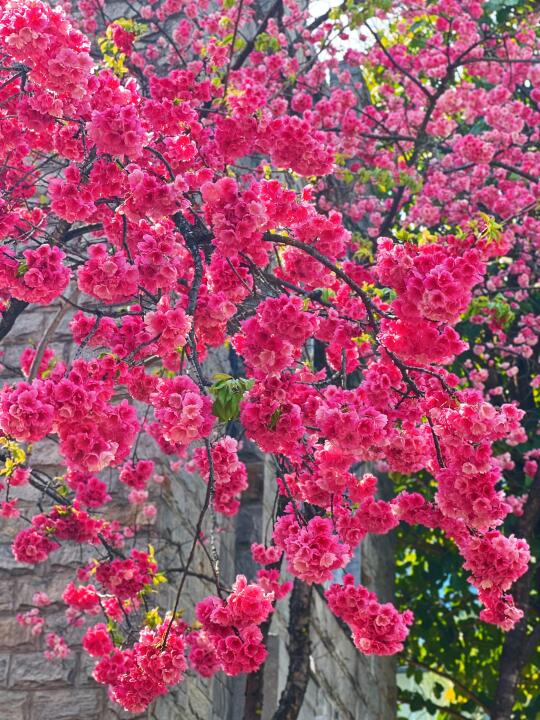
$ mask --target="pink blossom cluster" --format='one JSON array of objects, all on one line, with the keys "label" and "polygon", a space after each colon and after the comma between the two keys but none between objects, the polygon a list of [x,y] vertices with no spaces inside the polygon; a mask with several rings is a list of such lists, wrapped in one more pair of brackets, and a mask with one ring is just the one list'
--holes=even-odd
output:
[{"label": "pink blossom cluster", "polygon": [[80,612],[84,612],[95,616],[100,610],[100,595],[93,584],[75,586],[74,582],[69,582],[65,588],[62,597],[63,601],[70,607]]},{"label": "pink blossom cluster", "polygon": [[112,32],[112,38],[114,43],[124,54],[129,55],[131,51],[135,37],[134,33],[127,30],[118,23],[114,22],[108,25]]},{"label": "pink blossom cluster", "polygon": [[90,44],[87,38],[72,25],[65,13],[60,7],[54,9],[39,0],[29,0],[23,3],[8,2],[3,6],[0,18],[0,44],[2,50],[18,61],[25,64],[31,68],[30,76],[33,83],[42,88],[73,100],[82,100],[92,85],[91,72],[93,63],[89,54]]},{"label": "pink blossom cluster", "polygon": [[119,480],[129,487],[138,490],[144,490],[154,471],[155,463],[151,460],[141,460],[136,463],[130,462],[125,463],[122,467],[119,474]]},{"label": "pink blossom cluster", "polygon": [[15,558],[18,562],[30,564],[35,564],[45,562],[48,558],[51,552],[59,549],[60,545],[56,542],[34,528],[27,528],[18,533],[12,545],[12,551]]},{"label": "pink blossom cluster", "polygon": [[132,299],[137,292],[139,279],[137,268],[130,263],[124,252],[120,250],[111,255],[108,251],[107,245],[99,243],[91,246],[88,251],[88,260],[78,270],[78,283],[80,290],[108,304],[120,303]]},{"label": "pink blossom cluster", "polygon": [[187,642],[190,648],[189,653],[189,663],[202,677],[207,678],[211,677],[221,669],[222,665],[215,648],[215,644],[211,636],[204,629],[190,633],[187,637]]},{"label": "pink blossom cluster", "polygon": [[105,530],[106,526],[105,521],[94,517],[78,507],[78,502],[74,501],[72,505],[56,505],[46,514],[35,515],[32,520],[33,526],[47,537],[51,536],[59,540],[71,541],[80,544],[87,543],[96,544],[99,533]]},{"label": "pink blossom cluster", "polygon": [[257,139],[257,123],[255,118],[245,117],[219,117],[216,122],[215,135],[215,141],[218,148],[226,162],[231,162],[250,153],[254,146]]},{"label": "pink blossom cluster", "polygon": [[91,473],[83,472],[72,469],[68,471],[65,477],[66,484],[75,494],[75,498],[80,504],[90,508],[96,508],[100,507],[111,500],[111,496],[108,493],[108,488],[106,483]]},{"label": "pink blossom cluster", "polygon": [[88,137],[95,145],[99,153],[122,157],[126,156],[135,161],[142,153],[144,144],[146,140],[146,134],[138,117],[136,109],[132,104],[122,106],[113,106],[103,110],[95,110],[90,121],[87,126]]},{"label": "pink blossom cluster", "polygon": [[272,163],[278,167],[290,168],[295,172],[304,176],[316,176],[325,175],[331,172],[334,164],[334,152],[325,144],[326,134],[314,129],[307,120],[294,116],[282,116],[272,121],[266,131],[263,146],[270,154]]},{"label": "pink blossom cluster", "polygon": [[496,530],[491,530],[483,535],[470,537],[456,540],[465,561],[464,568],[471,572],[470,582],[477,588],[480,600],[485,607],[480,613],[480,618],[486,622],[496,625],[507,631],[512,629],[523,616],[523,611],[515,606],[513,597],[506,592],[515,581],[527,571],[530,555],[529,545],[524,541],[512,535],[506,537]]},{"label": "pink blossom cluster", "polygon": [[388,421],[386,416],[363,402],[359,393],[330,386],[324,393],[324,400],[316,413],[316,421],[323,435],[337,448],[344,453],[357,456],[367,460],[379,455],[386,442]]},{"label": "pink blossom cluster", "polygon": [[453,327],[444,324],[440,326],[421,318],[414,320],[390,320],[384,319],[381,323],[380,339],[384,347],[406,362],[412,364],[428,365],[434,363],[445,365],[450,363],[468,347]]},{"label": "pink blossom cluster", "polygon": [[166,296],[158,302],[155,312],[146,313],[145,322],[150,337],[156,339],[155,346],[155,353],[161,357],[165,368],[173,370],[179,368],[179,354],[187,342],[187,336],[191,326],[191,321],[179,303],[172,305]]},{"label": "pink blossom cluster", "polygon": [[505,592],[526,571],[530,556],[529,547],[525,541],[517,538],[513,535],[506,537],[496,530],[492,530],[480,536],[470,536],[461,548],[465,561],[464,568],[471,571],[471,582],[481,590],[489,590],[493,587]]},{"label": "pink blossom cluster", "polygon": [[399,524],[399,520],[396,516],[392,504],[382,500],[376,500],[371,496],[361,503],[355,515],[360,528],[366,533],[385,534],[391,530]]},{"label": "pink blossom cluster", "polygon": [[146,552],[133,549],[128,558],[117,558],[97,564],[95,572],[96,580],[110,593],[120,600],[130,599],[137,595],[145,586],[150,584],[157,570],[157,565]]},{"label": "pink blossom cluster", "polygon": [[186,272],[185,248],[178,238],[164,222],[153,226],[143,227],[143,233],[134,249],[136,266],[138,270],[140,282],[148,291],[154,293],[160,288],[166,291],[173,289],[178,278],[183,276]]},{"label": "pink blossom cluster", "polygon": [[51,200],[51,208],[57,216],[71,223],[82,220],[90,220],[95,214],[97,210],[90,184],[83,183],[80,170],[76,165],[69,165],[65,171],[64,178],[54,178],[49,182],[48,189]]},{"label": "pink blossom cluster", "polygon": [[223,178],[214,183],[206,183],[201,190],[205,205],[206,218],[212,227],[214,232],[213,244],[226,257],[234,257],[240,252],[245,252],[256,262],[262,264],[266,263],[266,252],[261,241],[262,232],[267,229],[268,221],[267,209],[256,187],[241,192],[236,181],[231,178]]},{"label": "pink blossom cluster", "polygon": [[129,192],[123,207],[126,216],[131,220],[137,221],[146,217],[157,222],[183,208],[186,204],[181,194],[188,189],[182,177],[178,176],[174,182],[168,182],[136,166],[129,173],[128,180]]},{"label": "pink blossom cluster", "polygon": [[353,640],[357,648],[365,654],[388,655],[395,654],[403,649],[403,644],[408,634],[408,626],[412,624],[413,618],[411,611],[407,610],[401,613],[390,603],[380,604],[374,594],[361,585],[355,586],[353,576],[348,574],[343,577],[343,584],[332,584],[325,592],[325,596],[332,611],[350,626],[353,634]]},{"label": "pink blossom cluster", "polygon": [[159,423],[159,435],[166,441],[176,446],[185,446],[196,440],[207,437],[211,430],[214,423],[214,418],[211,412],[211,399],[207,396],[203,396],[194,381],[184,375],[171,378],[165,378],[158,381],[155,391],[151,395],[151,400],[154,410],[156,419]]},{"label": "pink blossom cluster", "polygon": [[[240,506],[240,494],[248,487],[246,466],[238,459],[238,441],[229,436],[224,436],[214,443],[210,451],[212,463],[213,491],[213,501],[216,511],[228,516],[236,515]],[[193,456],[193,466],[203,477],[207,483],[210,477],[210,465],[207,448],[195,448]]]},{"label": "pink blossom cluster", "polygon": [[47,660],[60,660],[64,659],[70,655],[70,650],[65,639],[54,632],[49,632],[45,638],[46,650],[44,651],[44,655]]},{"label": "pink blossom cluster", "polygon": [[12,546],[14,557],[20,562],[31,564],[44,562],[52,551],[58,550],[60,546],[57,540],[64,540],[81,544],[85,543],[96,544],[100,532],[106,532],[106,523],[102,520],[93,517],[79,507],[75,500],[72,505],[57,505],[47,514],[37,514],[32,519],[32,526],[20,531],[17,535]]},{"label": "pink blossom cluster", "polygon": [[70,270],[62,263],[66,256],[58,247],[47,244],[43,244],[35,249],[25,249],[22,254],[24,258],[19,263],[10,249],[4,246],[0,246],[0,279],[2,283],[2,291],[8,293],[12,296],[25,302],[46,305],[50,303],[65,291],[69,283]]},{"label": "pink blossom cluster", "polygon": [[289,580],[281,583],[280,572],[276,567],[271,569],[262,569],[258,570],[256,575],[257,579],[257,583],[268,595],[273,594],[274,600],[278,601],[286,597],[293,587],[293,582]]},{"label": "pink blossom cluster", "polygon": [[[206,286],[201,286],[197,306],[194,316],[196,335],[200,338],[201,344],[204,343],[203,348],[216,347],[223,345],[227,337],[227,326],[228,322],[236,312],[236,306],[223,291],[209,292]],[[206,351],[204,348],[200,357],[204,357]]]},{"label": "pink blossom cluster", "polygon": [[479,598],[485,607],[481,610],[479,615],[480,619],[487,623],[495,625],[506,631],[512,630],[519,621],[523,618],[524,614],[522,610],[516,607],[512,595],[505,593],[501,593],[496,589],[494,590],[479,590]]},{"label": "pink blossom cluster", "polygon": [[501,467],[493,460],[491,443],[497,440],[523,437],[523,430],[519,424],[524,412],[512,404],[504,404],[498,408],[485,401],[478,390],[468,390],[457,393],[459,404],[455,407],[431,408],[430,413],[434,429],[440,439],[446,467],[435,472],[438,482],[437,503],[446,516],[465,520],[471,526],[483,530],[500,523],[511,509],[501,492],[495,488],[501,477]]},{"label": "pink blossom cluster", "polygon": [[283,554],[283,551],[274,545],[269,547],[266,547],[259,543],[253,543],[251,546],[251,553],[255,562],[261,565],[267,565],[277,563],[281,558]]},{"label": "pink blossom cluster", "polygon": [[59,434],[61,451],[69,467],[84,472],[100,470],[112,463],[121,462],[127,455],[139,426],[135,409],[125,400],[115,406],[106,402],[112,394],[113,388],[111,381],[114,362],[109,359],[89,361],[76,360],[67,376],[59,380],[51,376],[44,380],[34,380],[32,384],[20,383],[14,388],[5,385],[0,394],[0,425],[4,431],[21,440],[38,441],[53,430]]},{"label": "pink blossom cluster", "polygon": [[242,334],[235,336],[234,347],[244,358],[257,377],[266,377],[273,374],[278,374],[286,368],[291,366],[300,356],[303,344],[314,332],[317,322],[313,315],[304,311],[302,298],[282,295],[278,298],[269,298],[258,305],[257,314],[242,323]]},{"label": "pink blossom cluster", "polygon": [[29,627],[32,636],[36,637],[42,634],[45,622],[45,618],[41,615],[38,607],[35,607],[24,613],[17,613],[16,618],[17,622],[23,627]]},{"label": "pink blossom cluster", "polygon": [[411,320],[419,316],[427,320],[443,322],[454,324],[470,304],[472,288],[481,280],[485,267],[477,250],[464,248],[459,256],[451,244],[446,247],[440,243],[424,245],[418,248],[411,243],[395,245],[390,239],[384,238],[378,242],[377,271],[381,282],[395,289],[397,297],[392,304],[398,316],[406,320]]},{"label": "pink blossom cluster", "polygon": [[332,522],[329,518],[315,517],[310,520],[304,525],[300,525],[295,515],[293,506],[289,506],[287,513],[279,518],[274,527],[273,539],[276,546],[284,552],[288,562],[288,569],[292,574],[308,583],[322,583],[331,579],[335,570],[343,568],[351,558],[350,550],[348,546],[341,543],[333,531]]},{"label": "pink blossom cluster", "polygon": [[4,385],[0,391],[0,426],[4,432],[19,440],[31,442],[41,439],[51,431],[54,420],[54,406],[49,400],[47,390],[46,381],[36,380],[31,383],[21,382],[14,386]]},{"label": "pink blossom cluster", "polygon": [[143,712],[155,698],[166,693],[168,689],[180,682],[187,667],[185,655],[184,625],[167,617],[156,629],[143,628],[134,647],[123,650],[112,649],[110,638],[107,642],[106,631],[97,625],[86,641],[96,655],[103,655],[94,668],[93,676],[99,682],[108,685],[111,698],[126,710],[132,712]]},{"label": "pink blossom cluster", "polygon": [[87,629],[82,639],[82,645],[86,652],[92,657],[102,657],[109,654],[114,649],[114,645],[106,626],[104,623],[99,623]]},{"label": "pink blossom cluster", "polygon": [[[203,656],[207,673],[210,665],[217,668],[217,660],[226,674],[231,675],[256,671],[264,661],[267,655],[259,625],[266,620],[273,609],[272,604],[273,594],[265,592],[259,584],[247,582],[244,576],[238,575],[234,584],[232,592],[225,601],[213,596],[207,597],[196,606],[196,614],[205,634],[194,646],[206,645],[206,638],[210,639],[214,646],[215,656],[206,652]],[[195,663],[202,661],[201,655],[194,652]]]}]

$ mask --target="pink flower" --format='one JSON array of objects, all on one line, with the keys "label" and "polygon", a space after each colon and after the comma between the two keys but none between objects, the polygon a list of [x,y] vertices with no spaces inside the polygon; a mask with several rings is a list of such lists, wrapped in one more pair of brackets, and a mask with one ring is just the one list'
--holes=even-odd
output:
[{"label": "pink flower", "polygon": [[101,111],[94,110],[91,120],[87,125],[88,136],[96,145],[98,152],[122,157],[126,156],[133,160],[139,158],[143,151],[143,146],[147,139],[147,135],[144,130],[133,105],[126,105],[122,106],[113,106]]},{"label": "pink flower", "polygon": [[303,527],[299,526],[295,519],[293,509],[289,506],[288,513],[278,519],[275,525],[273,538],[276,546],[284,550],[287,558],[289,571],[297,577],[309,583],[322,583],[332,578],[334,571],[345,566],[351,557],[349,547],[338,542],[338,538],[333,532],[331,519],[326,518],[314,517]]},{"label": "pink flower", "polygon": [[44,653],[45,658],[49,660],[64,659],[70,655],[70,650],[66,643],[65,639],[55,633],[52,632],[47,634],[45,640],[47,648]]},{"label": "pink flower", "polygon": [[326,134],[316,130],[305,120],[295,116],[285,116],[275,119],[271,122],[265,134],[263,146],[270,154],[272,163],[278,167],[289,168],[298,174],[306,176],[317,175],[325,175],[331,172],[334,164],[334,153],[326,144]]},{"label": "pink flower", "polygon": [[88,628],[88,629],[82,639],[82,645],[85,651],[92,657],[101,657],[109,654],[114,648],[114,646],[106,626],[105,624],[100,623]]},{"label": "pink flower", "polygon": [[117,303],[129,300],[137,293],[139,278],[137,268],[129,263],[124,251],[119,251],[109,256],[106,244],[97,244],[91,246],[88,251],[89,258],[84,265],[79,268],[78,275],[78,283],[80,290],[109,304]]},{"label": "pink flower", "polygon": [[54,408],[48,400],[47,385],[42,381],[36,380],[31,383],[19,382],[14,388],[6,384],[0,391],[0,427],[5,432],[19,440],[34,442],[41,439],[52,430],[54,415]]},{"label": "pink flower", "polygon": [[483,535],[471,536],[465,540],[458,543],[465,560],[464,568],[471,571],[471,582],[480,589],[489,591],[493,588],[505,591],[520,577],[526,572],[530,556],[529,547],[525,540],[517,538],[513,535],[506,537],[496,530],[491,530]]},{"label": "pink flower", "polygon": [[19,532],[12,545],[12,549],[15,559],[19,562],[30,564],[35,564],[43,562],[48,559],[49,554],[60,547],[59,544],[31,528],[28,528]]},{"label": "pink flower", "polygon": [[19,267],[19,273],[10,290],[13,296],[25,301],[46,305],[63,293],[68,285],[70,277],[70,270],[62,264],[65,254],[57,247],[44,244],[34,250],[30,249],[23,251],[24,260]]},{"label": "pink flower", "polygon": [[89,186],[82,182],[79,168],[74,165],[69,165],[65,171],[65,179],[53,178],[49,183],[48,189],[51,200],[51,207],[55,214],[69,222],[88,220],[96,213],[97,209]]},{"label": "pink flower", "polygon": [[69,582],[64,591],[62,598],[66,604],[75,609],[92,614],[96,614],[100,611],[99,596],[94,585],[80,586],[76,587],[72,582]]},{"label": "pink flower", "polygon": [[141,460],[134,464],[128,461],[122,468],[119,475],[119,480],[133,489],[144,490],[151,477],[154,470],[154,462],[151,460]]},{"label": "pink flower", "polygon": [[166,441],[182,446],[187,445],[195,440],[207,437],[214,423],[214,418],[211,413],[211,399],[207,396],[203,396],[194,382],[186,376],[178,376],[170,379],[161,379],[151,397],[151,401],[154,407],[156,419],[160,422],[160,433]]},{"label": "pink flower", "polygon": [[[246,466],[238,458],[238,442],[232,437],[226,436],[221,438],[212,446],[211,453],[213,465],[214,491],[214,506],[217,511],[227,516],[232,516],[236,514],[240,506],[239,496],[248,486]],[[193,455],[193,461],[192,466],[198,470],[208,483],[209,477],[209,461],[206,448],[195,448]]]},{"label": "pink flower", "polygon": [[7,518],[16,518],[20,516],[20,510],[16,507],[17,503],[17,499],[14,499],[10,501],[3,501],[0,505],[0,516]]},{"label": "pink flower", "polygon": [[354,587],[354,579],[352,575],[344,575],[343,584],[333,584],[326,590],[325,595],[330,609],[350,626],[353,633],[353,640],[357,648],[365,654],[391,655],[401,651],[408,632],[407,626],[413,622],[413,614],[408,610],[400,614],[391,603],[380,604],[374,594],[361,585]]},{"label": "pink flower", "polygon": [[46,592],[39,591],[33,594],[32,603],[38,607],[45,607],[53,603]]},{"label": "pink flower", "polygon": [[209,678],[222,668],[222,664],[218,657],[213,640],[205,631],[191,632],[187,638],[187,642],[190,646],[189,661],[193,668],[204,678]]},{"label": "pink flower", "polygon": [[279,561],[283,553],[283,551],[275,546],[266,547],[261,544],[255,543],[251,545],[251,551],[254,561],[262,565],[266,565],[275,563]]},{"label": "pink flower", "polygon": [[39,608],[33,608],[25,613],[17,613],[16,618],[17,622],[23,627],[30,627],[32,636],[36,637],[42,634],[45,622],[45,620],[39,613]]},{"label": "pink flower", "polygon": [[300,357],[304,342],[315,330],[317,323],[315,316],[303,310],[303,302],[300,297],[290,297],[282,294],[279,298],[270,298],[260,303],[257,309],[257,314],[242,323],[242,333],[236,336],[234,340],[235,349],[241,354],[257,376],[266,376],[279,373]]},{"label": "pink flower", "polygon": [[96,568],[96,578],[105,588],[108,592],[123,600],[136,596],[146,585],[150,584],[157,569],[156,563],[152,561],[147,553],[133,549],[129,558],[123,559],[116,558],[111,561],[102,562]]},{"label": "pink flower", "polygon": [[[112,699],[130,712],[142,712],[157,697],[167,692],[169,688],[181,681],[187,665],[185,657],[185,642],[183,636],[184,626],[168,618],[154,630],[144,628],[139,635],[139,639],[132,648],[121,651],[114,650],[112,654],[104,657],[95,665],[94,676],[97,681],[109,685]],[[162,642],[167,631],[167,644]]]}]

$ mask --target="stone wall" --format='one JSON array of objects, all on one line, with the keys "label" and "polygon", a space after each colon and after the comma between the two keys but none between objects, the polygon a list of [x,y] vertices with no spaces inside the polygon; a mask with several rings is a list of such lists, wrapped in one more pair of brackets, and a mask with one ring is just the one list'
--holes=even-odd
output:
[{"label": "stone wall", "polygon": [[[15,621],[15,613],[30,609],[33,592],[45,590],[55,602],[44,610],[48,630],[65,631],[65,620],[61,592],[80,559],[80,548],[68,545],[52,555],[48,563],[33,568],[16,563],[9,547],[16,531],[25,525],[24,521],[0,520],[0,720],[110,720],[130,717],[108,702],[105,691],[91,679],[92,662],[79,648],[81,630],[70,630],[72,656],[61,662],[47,662],[43,657],[43,638],[35,638]],[[392,659],[366,658],[356,651],[346,631],[327,610],[322,594],[313,593],[312,652],[310,660],[310,681],[299,720],[391,720],[395,715],[395,668]],[[152,491],[159,508],[156,524],[145,525],[140,538],[156,546],[169,579],[161,594],[172,604],[179,575],[175,568],[181,567],[203,501],[204,485],[197,477],[172,472],[166,458],[158,456],[156,446],[146,439],[139,449],[139,456],[154,458],[167,480]],[[251,542],[264,540],[276,493],[270,462],[246,446],[243,458],[248,467],[250,485],[236,519],[220,519],[214,535],[220,559],[220,571],[224,582],[231,583],[238,571],[250,576],[254,571],[249,551]],[[221,673],[207,682],[189,671],[185,680],[171,694],[158,700],[142,717],[155,720],[242,720],[245,678],[228,678]],[[269,654],[264,677],[264,706],[261,720],[271,720],[287,677],[287,600],[281,602],[273,617],[268,642]],[[23,347],[38,344],[58,311],[58,307],[30,308],[18,318],[17,325],[2,343],[4,370],[1,380],[11,380]],[[354,568],[360,579],[386,599],[391,595],[392,547],[387,538],[375,539],[366,544]],[[48,440],[33,448],[31,464],[54,476],[60,467],[56,444]],[[188,580],[181,604],[186,610],[186,620],[193,620],[192,609],[197,600],[213,591],[212,585],[195,577]],[[59,357],[67,361],[73,354],[66,317],[55,336],[53,347]],[[133,511],[126,499],[125,488],[116,488],[110,473],[113,512],[127,519]],[[198,550],[192,570],[203,575],[212,575],[206,554]],[[22,506],[35,506],[37,491],[28,487]]]}]

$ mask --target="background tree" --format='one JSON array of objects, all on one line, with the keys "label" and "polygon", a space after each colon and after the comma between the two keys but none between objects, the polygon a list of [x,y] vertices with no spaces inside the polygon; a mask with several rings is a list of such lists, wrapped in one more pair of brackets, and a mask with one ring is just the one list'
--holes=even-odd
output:
[{"label": "background tree", "polygon": [[[535,5],[509,2],[346,2],[317,16],[309,3],[189,2],[124,3],[119,18],[102,3],[80,2],[72,16],[37,0],[1,3],[0,32],[1,67],[2,197],[0,275],[3,303],[0,336],[6,337],[30,303],[61,305],[37,348],[27,348],[16,369],[24,378],[0,392],[6,491],[2,514],[17,519],[16,487],[29,483],[36,489],[37,510],[13,543],[17,560],[39,564],[67,541],[83,545],[83,566],[64,594],[71,623],[102,618],[87,630],[83,645],[98,660],[94,674],[121,706],[138,712],[180,680],[188,662],[203,676],[263,672],[265,634],[274,604],[291,589],[278,578],[283,553],[294,579],[292,614],[306,618],[313,585],[324,585],[328,606],[349,628],[360,652],[387,655],[401,651],[413,620],[409,605],[420,616],[404,656],[412,671],[427,670],[453,681],[457,698],[450,708],[408,690],[403,701],[445,717],[484,711],[496,719],[535,711],[532,689],[538,610],[527,541],[535,552],[540,501],[537,459],[537,310],[539,68]],[[146,492],[154,464],[137,453],[142,433],[154,439],[163,453],[200,475],[208,487],[171,606],[155,609],[153,587],[167,581],[147,540],[96,511],[109,500],[99,472],[115,467],[132,503],[155,515]],[[247,481],[230,424],[234,422],[276,464],[276,520],[269,545],[253,547],[254,560],[269,567],[250,582],[240,575],[231,589],[222,582],[212,533],[219,516],[234,516]],[[398,527],[398,610],[349,577],[332,582],[367,534],[384,534]],[[306,687],[309,646],[291,624],[291,671],[276,718],[295,718]],[[196,552],[205,549],[217,591],[194,608],[182,608],[182,595]],[[31,467],[31,444],[55,436],[67,469],[63,478],[49,478]],[[232,344],[241,374],[208,377],[208,352]],[[79,351],[62,363],[49,348],[62,319],[73,308],[70,327]],[[377,500],[377,477],[357,472],[366,461],[393,480],[394,496]],[[46,635],[47,657],[62,657],[69,651],[64,637]],[[43,626],[37,608],[20,621]],[[261,685],[254,683],[254,714]]]}]

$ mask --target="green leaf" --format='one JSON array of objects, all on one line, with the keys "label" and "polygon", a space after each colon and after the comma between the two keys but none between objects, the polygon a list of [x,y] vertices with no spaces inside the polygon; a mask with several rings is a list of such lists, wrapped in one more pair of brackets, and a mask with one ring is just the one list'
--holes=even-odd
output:
[{"label": "green leaf", "polygon": [[232,376],[223,374],[216,374],[214,377],[215,382],[210,388],[210,393],[214,396],[214,401],[212,409],[213,414],[219,419],[225,422],[238,418],[240,410],[240,403],[244,395],[253,385],[254,381],[243,378],[233,378]]}]

